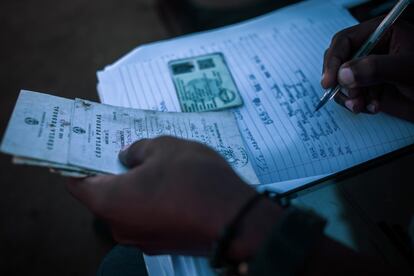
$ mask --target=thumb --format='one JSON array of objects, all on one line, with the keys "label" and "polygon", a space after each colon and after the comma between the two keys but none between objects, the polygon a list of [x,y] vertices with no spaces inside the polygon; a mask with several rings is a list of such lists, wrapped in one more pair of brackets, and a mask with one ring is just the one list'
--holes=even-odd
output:
[{"label": "thumb", "polygon": [[371,55],[369,56],[350,61],[342,65],[338,73],[338,82],[343,86],[350,88],[370,86],[383,83],[406,84],[414,83],[411,75],[414,69],[414,56],[410,55],[405,56],[403,55]]},{"label": "thumb", "polygon": [[139,165],[142,164],[149,154],[149,150],[151,147],[152,140],[150,139],[142,139],[132,144],[124,150],[122,150],[119,154],[119,158],[120,160],[126,167],[131,168]]}]

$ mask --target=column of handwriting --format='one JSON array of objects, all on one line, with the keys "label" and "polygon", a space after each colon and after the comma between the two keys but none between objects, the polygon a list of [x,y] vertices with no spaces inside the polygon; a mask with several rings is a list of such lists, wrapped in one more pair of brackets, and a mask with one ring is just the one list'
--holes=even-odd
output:
[{"label": "column of handwriting", "polygon": [[[252,57],[259,70],[260,74],[271,83],[270,89],[277,100],[277,103],[294,124],[297,130],[299,136],[307,148],[309,156],[314,160],[318,160],[322,158],[333,158],[353,153],[348,143],[334,139],[336,135],[341,133],[341,128],[333,116],[329,108],[314,113],[314,107],[319,100],[319,96],[315,89],[300,68],[294,72],[296,82],[290,83],[281,83],[280,85],[272,78],[271,74],[258,55]],[[262,109],[259,98],[254,98],[253,103],[257,108],[261,120],[265,125],[273,122],[268,116],[267,112]],[[253,89],[259,93],[262,89],[258,83],[254,74],[250,74],[249,77]]]}]

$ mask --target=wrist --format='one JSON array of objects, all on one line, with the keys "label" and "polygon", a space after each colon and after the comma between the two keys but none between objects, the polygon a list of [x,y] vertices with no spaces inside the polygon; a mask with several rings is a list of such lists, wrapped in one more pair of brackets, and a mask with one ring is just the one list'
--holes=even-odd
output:
[{"label": "wrist", "polygon": [[[202,229],[206,230],[207,239],[209,246],[211,246],[220,239],[223,230],[235,217],[246,202],[248,202],[257,192],[248,185],[240,180],[241,183],[237,183],[237,185],[230,185],[235,189],[229,194],[217,194],[215,199],[210,208],[205,216],[206,219],[203,219],[203,225]],[[210,251],[213,248],[209,248]]]},{"label": "wrist", "polygon": [[255,255],[263,241],[270,235],[273,226],[276,222],[282,211],[281,207],[267,198],[262,198],[245,216],[239,226],[237,234],[231,242],[227,255],[228,259],[236,263],[249,260]]}]

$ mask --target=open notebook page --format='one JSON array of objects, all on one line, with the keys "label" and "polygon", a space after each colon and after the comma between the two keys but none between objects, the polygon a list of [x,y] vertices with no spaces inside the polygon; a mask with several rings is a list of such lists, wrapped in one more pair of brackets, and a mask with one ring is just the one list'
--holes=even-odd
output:
[{"label": "open notebook page", "polygon": [[[125,91],[119,91],[119,79],[115,80],[113,78],[117,75],[111,72],[111,69],[117,69],[122,66],[150,59],[169,52],[173,49],[186,49],[190,45],[200,45],[207,44],[230,37],[237,37],[248,30],[251,33],[259,33],[271,30],[276,25],[280,28],[284,28],[289,26],[294,21],[299,25],[306,24],[306,20],[320,20],[327,17],[321,18],[320,14],[331,16],[327,18],[342,18],[344,21],[344,26],[355,23],[354,19],[345,11],[323,1],[318,1],[321,3],[314,3],[318,0],[313,1],[290,6],[260,17],[230,26],[189,36],[185,36],[170,40],[166,43],[162,41],[140,46],[129,53],[112,65],[105,68],[105,71],[98,72],[99,81],[98,90],[102,102],[117,105],[134,107],[134,103],[130,100]],[[279,192],[287,191],[307,183],[318,178],[320,178],[315,176],[285,181],[271,186],[272,190]],[[141,105],[142,108],[158,109],[159,110],[165,108],[164,102],[160,101],[160,109],[155,105],[151,107]],[[336,3],[342,5],[342,1],[330,1]],[[349,3],[353,1],[345,1],[348,5]]]},{"label": "open notebook page", "polygon": [[[312,112],[321,94],[320,80],[323,52],[329,44],[330,39],[335,32],[356,22],[349,16],[328,16],[322,21],[310,12],[307,17],[292,21],[287,25],[270,24],[271,20],[267,19],[267,29],[260,32],[253,28],[223,39],[201,43],[191,37],[192,43],[185,43],[185,39],[181,40],[180,52],[176,47],[170,47],[173,51],[163,51],[159,57],[110,70],[115,88],[121,100],[118,104],[147,109],[156,109],[164,111],[181,111],[167,65],[170,60],[216,52],[223,52],[244,100],[244,106],[233,110],[257,174],[262,184],[312,177],[334,173],[410,144],[414,141],[414,125],[385,115],[354,115],[335,104],[331,103],[317,113]],[[176,41],[163,43],[177,45]],[[320,4],[325,8],[330,4]]]}]

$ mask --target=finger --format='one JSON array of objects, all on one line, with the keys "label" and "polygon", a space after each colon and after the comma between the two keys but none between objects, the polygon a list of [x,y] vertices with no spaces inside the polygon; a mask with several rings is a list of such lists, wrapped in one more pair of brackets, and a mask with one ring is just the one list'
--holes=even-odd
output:
[{"label": "finger", "polygon": [[398,90],[403,96],[412,101],[414,101],[414,84],[410,86],[403,86],[399,85],[398,88]]},{"label": "finger", "polygon": [[365,102],[363,98],[361,96],[360,98],[350,99],[346,100],[344,104],[347,109],[355,114],[358,114],[362,112],[365,108]]},{"label": "finger", "polygon": [[152,139],[142,139],[132,144],[127,148],[119,153],[119,158],[122,163],[126,166],[130,168],[134,167],[143,163],[146,158],[150,153]]},{"label": "finger", "polygon": [[363,89],[359,88],[344,88],[346,89],[348,93],[348,97],[352,99],[353,98],[357,98],[362,96],[363,94]]},{"label": "finger", "polygon": [[95,213],[100,214],[104,213],[103,209],[105,205],[105,201],[112,188],[116,183],[120,183],[122,181],[118,180],[123,176],[107,175],[102,175],[98,176],[90,177],[83,179],[70,179],[66,184],[66,188],[71,194]]},{"label": "finger", "polygon": [[[336,73],[344,61],[339,55],[341,55],[340,53],[336,53],[334,49],[330,48],[329,48],[326,55],[325,56],[323,67],[323,71],[321,83],[322,87],[326,89],[335,86],[337,83],[336,77]],[[347,47],[345,46],[341,46],[345,49],[347,49]],[[340,47],[338,46],[331,46],[334,47]],[[345,41],[341,43],[345,44]],[[335,43],[338,44],[340,43]]]},{"label": "finger", "polygon": [[347,92],[340,92],[336,94],[334,98],[335,102],[336,102],[340,105],[344,107],[345,107],[345,101],[347,101],[349,99],[346,93]]},{"label": "finger", "polygon": [[152,139],[144,139],[134,143],[125,150],[120,153],[119,157],[122,163],[128,167],[133,167],[141,164],[152,156],[154,156],[159,153],[162,153],[166,155],[171,154],[171,151],[179,151],[178,148],[184,145],[193,144],[187,141],[170,136],[162,136]]},{"label": "finger", "polygon": [[349,98],[356,98],[361,96],[362,94],[361,89],[359,88],[352,88],[341,87],[341,90],[340,90],[343,94]]},{"label": "finger", "polygon": [[325,50],[323,60],[322,71],[321,73],[322,75],[321,84],[324,78],[325,64],[327,61],[327,56],[329,48]]},{"label": "finger", "polygon": [[351,58],[352,54],[361,46],[375,28],[379,25],[380,19],[374,19],[352,27],[343,30],[335,34],[329,47],[325,53],[323,65],[323,72],[321,84],[325,88],[333,87],[336,83],[337,73],[340,66]]},{"label": "finger", "polygon": [[338,80],[340,84],[348,88],[363,87],[386,83],[391,83],[404,85],[405,84],[413,84],[412,72],[414,71],[414,55],[373,55],[350,61],[342,65],[338,73]]},{"label": "finger", "polygon": [[409,121],[414,122],[414,101],[406,97],[402,94],[398,93],[395,88],[388,86],[383,90],[380,99],[379,104],[379,108],[381,111],[389,114]]},{"label": "finger", "polygon": [[335,100],[336,102],[350,111],[356,114],[357,114],[364,111],[364,105],[366,102],[364,92],[362,89],[358,88],[354,89],[350,89],[342,88],[340,93],[339,93],[335,96]]},{"label": "finger", "polygon": [[372,114],[375,114],[379,112],[380,111],[379,106],[380,105],[379,102],[380,94],[382,91],[382,87],[380,86],[375,86],[369,88],[367,96],[367,100],[366,111]]}]

